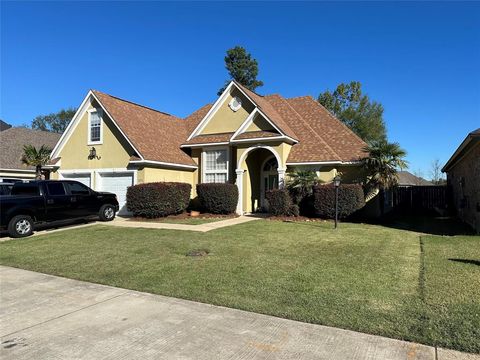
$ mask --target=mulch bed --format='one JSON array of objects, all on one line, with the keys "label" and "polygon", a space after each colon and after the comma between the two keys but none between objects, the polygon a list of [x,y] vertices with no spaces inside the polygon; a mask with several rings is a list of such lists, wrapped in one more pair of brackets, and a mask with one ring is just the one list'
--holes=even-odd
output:
[{"label": "mulch bed", "polygon": [[235,218],[239,216],[235,214],[222,215],[222,214],[201,213],[200,215],[192,217],[188,212],[175,215],[170,215],[165,217],[157,218],[132,217],[127,220],[131,221],[152,222],[164,222],[167,220],[173,220],[194,219],[226,219]]},{"label": "mulch bed", "polygon": [[265,219],[270,220],[278,221],[291,222],[327,222],[332,221],[319,218],[311,218],[303,216],[270,216]]}]

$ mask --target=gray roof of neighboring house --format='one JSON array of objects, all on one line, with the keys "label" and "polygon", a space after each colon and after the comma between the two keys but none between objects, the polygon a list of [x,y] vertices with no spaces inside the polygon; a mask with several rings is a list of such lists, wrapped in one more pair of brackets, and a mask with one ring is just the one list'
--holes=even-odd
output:
[{"label": "gray roof of neighboring house", "polygon": [[7,123],[0,119],[0,131],[3,131],[8,129],[12,127],[11,125]]},{"label": "gray roof of neighboring house", "polygon": [[21,169],[25,170],[34,168],[23,165],[21,160],[23,153],[23,149],[24,145],[32,145],[38,148],[44,145],[52,150],[62,134],[29,129],[22,127],[12,127],[6,130],[5,130],[0,133],[0,168],[5,169]]},{"label": "gray roof of neighboring house", "polygon": [[474,144],[480,142],[480,128],[470,132],[444,166],[441,171],[443,172],[447,172],[458,162],[456,161],[460,159],[472,148]]},{"label": "gray roof of neighboring house", "polygon": [[425,179],[416,176],[407,171],[398,171],[397,173],[398,181],[398,185],[401,186],[429,186],[433,185],[433,183]]}]

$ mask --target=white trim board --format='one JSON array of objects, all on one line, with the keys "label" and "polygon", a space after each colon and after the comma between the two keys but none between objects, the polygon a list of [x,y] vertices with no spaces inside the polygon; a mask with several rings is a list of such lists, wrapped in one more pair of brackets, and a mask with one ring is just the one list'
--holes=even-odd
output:
[{"label": "white trim board", "polygon": [[136,165],[157,165],[175,168],[196,169],[199,167],[195,165],[187,165],[175,163],[163,162],[158,161],[142,160],[134,160],[129,162],[129,164]]},{"label": "white trim board", "polygon": [[348,162],[338,161],[324,161],[322,162],[287,162],[286,165],[289,166],[311,165],[358,165],[362,163],[361,161],[352,161]]}]

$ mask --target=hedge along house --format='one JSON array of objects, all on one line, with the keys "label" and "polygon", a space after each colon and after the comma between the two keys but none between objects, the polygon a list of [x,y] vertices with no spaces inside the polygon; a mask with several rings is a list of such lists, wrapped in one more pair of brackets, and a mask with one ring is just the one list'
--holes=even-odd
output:
[{"label": "hedge along house", "polygon": [[362,177],[361,158],[365,156],[363,149],[366,144],[310,96],[286,99],[278,95],[261,96],[232,81],[215,103],[204,106],[189,116],[183,119],[95,91],[90,91],[64,134],[53,151],[51,165],[57,169],[58,178],[67,178],[81,181],[97,190],[116,192],[121,204],[125,204],[126,188],[133,184],[160,181],[178,181],[192,184],[192,198],[196,197],[195,184],[206,182],[228,182],[237,184],[240,194],[237,209],[238,213],[252,212],[265,207],[265,192],[270,189],[284,186],[288,172],[298,169],[315,170],[322,181],[329,182],[341,171],[344,182],[353,182]]}]

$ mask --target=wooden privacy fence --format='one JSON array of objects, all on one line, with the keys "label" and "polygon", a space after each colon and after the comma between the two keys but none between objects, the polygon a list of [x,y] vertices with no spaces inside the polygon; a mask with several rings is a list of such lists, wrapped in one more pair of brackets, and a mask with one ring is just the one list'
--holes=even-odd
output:
[{"label": "wooden privacy fence", "polygon": [[410,186],[408,187],[397,187],[391,190],[391,198],[390,198],[392,210],[409,211],[419,211],[441,209],[446,209],[448,206],[448,193],[447,186]]}]

